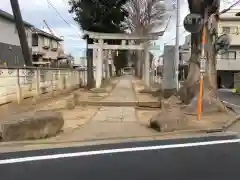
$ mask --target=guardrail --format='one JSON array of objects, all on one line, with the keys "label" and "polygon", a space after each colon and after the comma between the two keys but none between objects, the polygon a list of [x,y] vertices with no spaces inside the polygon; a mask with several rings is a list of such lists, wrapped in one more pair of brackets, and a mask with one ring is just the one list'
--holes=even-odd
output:
[{"label": "guardrail", "polygon": [[56,68],[41,68],[27,67],[25,68],[0,68],[0,104],[16,101],[19,103],[24,99],[30,97],[38,96],[45,93],[51,93],[69,91],[78,88],[83,87],[87,85],[87,71],[85,70],[66,69]]}]

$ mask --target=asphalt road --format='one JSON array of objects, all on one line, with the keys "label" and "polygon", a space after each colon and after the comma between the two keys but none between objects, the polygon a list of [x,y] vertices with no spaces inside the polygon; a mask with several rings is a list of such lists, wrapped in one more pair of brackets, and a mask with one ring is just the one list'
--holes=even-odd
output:
[{"label": "asphalt road", "polygon": [[212,180],[239,180],[240,176],[240,140],[233,136],[199,138],[153,141],[124,143],[103,145],[56,149],[32,151],[0,154],[0,179],[7,180],[46,180],[50,179],[55,180],[77,180],[81,179],[92,180],[100,179],[107,180],[160,180],[175,180],[179,179],[188,180],[203,180],[207,179]]},{"label": "asphalt road", "polygon": [[224,89],[219,89],[218,92],[218,94],[221,100],[227,102],[231,104],[236,105],[236,108],[238,105],[240,109],[240,95],[235,94],[230,91],[232,90]]}]

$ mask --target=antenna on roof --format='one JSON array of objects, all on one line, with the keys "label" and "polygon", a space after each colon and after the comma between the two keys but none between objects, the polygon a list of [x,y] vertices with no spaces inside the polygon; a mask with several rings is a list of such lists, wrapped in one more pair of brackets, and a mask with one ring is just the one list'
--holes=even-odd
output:
[{"label": "antenna on roof", "polygon": [[46,20],[43,20],[43,22],[46,26],[50,32],[51,34],[55,36],[54,32],[53,32],[47,23]]}]

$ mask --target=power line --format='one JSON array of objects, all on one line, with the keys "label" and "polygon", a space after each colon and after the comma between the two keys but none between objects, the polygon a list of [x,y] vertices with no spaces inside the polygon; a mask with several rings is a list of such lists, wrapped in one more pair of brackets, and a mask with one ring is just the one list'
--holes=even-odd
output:
[{"label": "power line", "polygon": [[[67,22],[59,12],[55,6],[49,1],[51,0],[46,0],[48,4],[52,7],[61,19],[70,27],[75,30],[71,25],[71,24]],[[76,32],[79,37],[82,38],[79,34],[80,33]]]},{"label": "power line", "polygon": [[165,26],[164,32],[167,30],[168,26],[172,16],[171,15],[167,21],[166,28]]},{"label": "power line", "polygon": [[231,5],[227,8],[222,10],[219,14],[219,15],[227,12],[237,5],[239,2],[240,4],[240,0],[237,0],[236,2]]},{"label": "power line", "polygon": [[54,5],[49,1],[51,0],[46,0],[47,2],[55,11],[64,22],[71,27],[71,26],[62,16],[58,11]]}]

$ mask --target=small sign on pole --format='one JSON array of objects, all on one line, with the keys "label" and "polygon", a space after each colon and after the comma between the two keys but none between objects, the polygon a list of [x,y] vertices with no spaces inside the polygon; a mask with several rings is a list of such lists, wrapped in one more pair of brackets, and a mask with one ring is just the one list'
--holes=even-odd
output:
[{"label": "small sign on pole", "polygon": [[202,119],[201,118],[202,106],[203,86],[203,80],[204,74],[206,70],[206,57],[201,57],[200,62],[200,77],[199,92],[198,107],[198,120]]},{"label": "small sign on pole", "polygon": [[188,14],[184,19],[183,23],[185,30],[191,33],[196,33],[200,32],[203,27],[204,24],[202,16],[200,14],[196,14],[192,13],[193,14]]},{"label": "small sign on pole", "polygon": [[201,75],[205,73],[206,69],[206,57],[201,57],[200,62],[200,71]]}]

